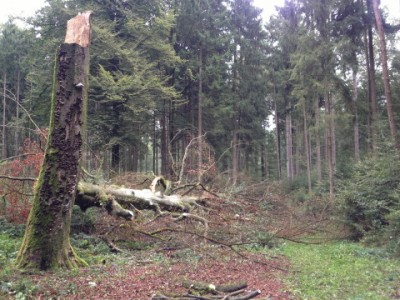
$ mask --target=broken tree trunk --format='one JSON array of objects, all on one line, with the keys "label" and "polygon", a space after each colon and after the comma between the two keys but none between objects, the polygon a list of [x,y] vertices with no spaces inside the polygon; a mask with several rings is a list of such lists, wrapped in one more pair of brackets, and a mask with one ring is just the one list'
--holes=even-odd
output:
[{"label": "broken tree trunk", "polygon": [[36,187],[32,208],[27,223],[25,235],[17,259],[18,268],[46,270],[63,267],[72,268],[84,264],[82,260],[78,258],[71,247],[69,238],[72,208],[74,203],[79,177],[79,162],[81,155],[82,133],[87,95],[87,80],[89,61],[88,47],[90,39],[90,12],[85,12],[68,21],[66,37],[65,41],[60,47],[56,61],[51,109],[50,130],[44,159]]}]

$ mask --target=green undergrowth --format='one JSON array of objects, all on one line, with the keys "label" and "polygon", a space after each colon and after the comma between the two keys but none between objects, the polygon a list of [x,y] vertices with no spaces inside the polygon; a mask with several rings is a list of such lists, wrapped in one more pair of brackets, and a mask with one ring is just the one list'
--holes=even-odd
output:
[{"label": "green undergrowth", "polygon": [[[25,227],[24,225],[19,225],[11,224],[0,217],[0,299],[33,299],[31,295],[42,288],[31,280],[30,277],[25,275],[15,268],[15,261],[23,238]],[[127,260],[127,256],[122,254],[116,254],[111,252],[107,244],[99,238],[81,233],[71,235],[71,243],[79,255],[92,266],[99,264],[103,264],[124,265]],[[79,270],[73,270],[66,272],[60,269],[60,278],[69,274],[73,274]]]},{"label": "green undergrowth", "polygon": [[319,245],[310,245],[287,243],[281,246],[280,250],[289,260],[291,265],[289,276],[285,278],[286,283],[292,294],[302,299],[338,299],[365,300],[394,299],[396,294],[400,288],[400,261],[390,257],[386,251],[374,248],[366,248],[360,244],[345,242],[332,242]]},{"label": "green undergrowth", "polygon": [[[367,248],[358,243],[342,242],[331,242],[318,245],[309,245],[276,241],[269,235],[259,235],[259,242],[255,247],[246,248],[247,251],[260,252],[270,255],[284,255],[289,261],[289,273],[282,276],[288,291],[298,299],[339,299],[364,300],[395,299],[400,291],[400,261],[390,256],[388,251],[377,248]],[[78,254],[91,265],[90,274],[101,272],[102,268],[95,268],[100,264],[125,265],[133,259],[139,261],[145,261],[150,260],[155,263],[167,263],[174,259],[187,262],[190,266],[195,264],[199,259],[193,251],[187,250],[178,251],[168,258],[157,252],[150,249],[148,244],[128,242],[117,245],[123,248],[135,251],[115,254],[110,252],[108,245],[101,239],[91,235],[80,233],[71,236],[71,242]],[[24,227],[8,224],[0,220],[0,300],[4,295],[10,298],[27,299],[36,291],[44,289],[16,270],[13,265],[23,236]],[[67,272],[61,272],[59,277],[72,275],[79,270]]]}]

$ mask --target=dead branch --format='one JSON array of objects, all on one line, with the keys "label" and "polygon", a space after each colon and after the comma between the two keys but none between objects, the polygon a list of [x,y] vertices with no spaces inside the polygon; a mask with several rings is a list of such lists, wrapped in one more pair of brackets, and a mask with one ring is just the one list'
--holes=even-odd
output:
[{"label": "dead branch", "polygon": [[204,224],[205,229],[204,233],[204,237],[207,237],[209,228],[208,222],[209,223],[205,218],[195,215],[188,213],[182,213],[182,214],[175,218],[174,221],[177,222],[184,219],[189,218],[191,218],[199,221]]},{"label": "dead branch", "polygon": [[259,290],[255,290],[257,291],[253,291],[249,293],[248,294],[243,296],[233,297],[227,298],[230,300],[248,300],[256,297],[261,294],[261,291]]},{"label": "dead branch", "polygon": [[22,154],[6,158],[2,159],[0,159],[0,164],[6,161],[8,161],[24,157],[29,156],[33,156],[38,154],[36,153],[25,153],[23,154]]},{"label": "dead branch", "polygon": [[29,112],[25,108],[17,99],[16,95],[10,90],[6,89],[5,92],[8,93],[6,96],[9,100],[11,100],[17,104],[18,107],[22,109],[33,125],[39,133],[41,133],[42,136],[46,141],[47,137],[47,136],[43,134],[40,130],[39,126],[37,125],[31,116]]},{"label": "dead branch", "polygon": [[34,181],[38,180],[36,178],[28,177],[17,177],[4,175],[0,175],[0,179],[7,179],[17,181]]},{"label": "dead branch", "polygon": [[[218,299],[225,300],[248,300],[256,297],[261,294],[260,290],[251,291],[244,295],[239,295],[244,293],[248,283],[238,283],[223,285],[217,285],[201,282],[185,281],[181,284],[188,289],[188,293],[184,295],[171,296],[167,296],[160,294],[153,295],[152,300],[187,300],[191,299],[202,300],[214,300]],[[191,294],[192,289],[193,290],[202,294],[202,296]]]}]

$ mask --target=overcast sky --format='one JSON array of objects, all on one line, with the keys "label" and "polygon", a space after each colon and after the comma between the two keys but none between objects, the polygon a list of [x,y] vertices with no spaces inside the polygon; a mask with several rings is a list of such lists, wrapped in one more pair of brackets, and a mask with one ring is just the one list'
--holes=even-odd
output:
[{"label": "overcast sky", "polygon": [[[31,16],[39,9],[45,4],[45,0],[0,0],[2,2],[0,6],[0,23],[4,23],[7,19],[9,15],[20,16]],[[269,15],[275,12],[274,6],[282,6],[285,0],[254,0],[254,4],[259,7],[263,8],[264,11],[263,16],[267,20]],[[400,0],[382,0],[382,6],[386,6],[389,7],[389,12],[391,17],[398,19],[400,18]]]}]

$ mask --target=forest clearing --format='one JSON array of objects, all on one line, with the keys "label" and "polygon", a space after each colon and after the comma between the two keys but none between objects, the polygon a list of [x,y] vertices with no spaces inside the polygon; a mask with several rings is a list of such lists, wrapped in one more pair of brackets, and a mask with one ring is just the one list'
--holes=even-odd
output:
[{"label": "forest clearing", "polygon": [[250,0],[103,0],[48,0],[45,6],[21,27],[13,17],[0,27],[0,68],[2,75],[0,181],[0,299],[133,299],[170,300],[325,299],[400,299],[400,164],[398,126],[400,107],[400,52],[398,48],[399,20],[391,20],[378,0],[287,0],[268,21],[261,18],[261,10]]}]

